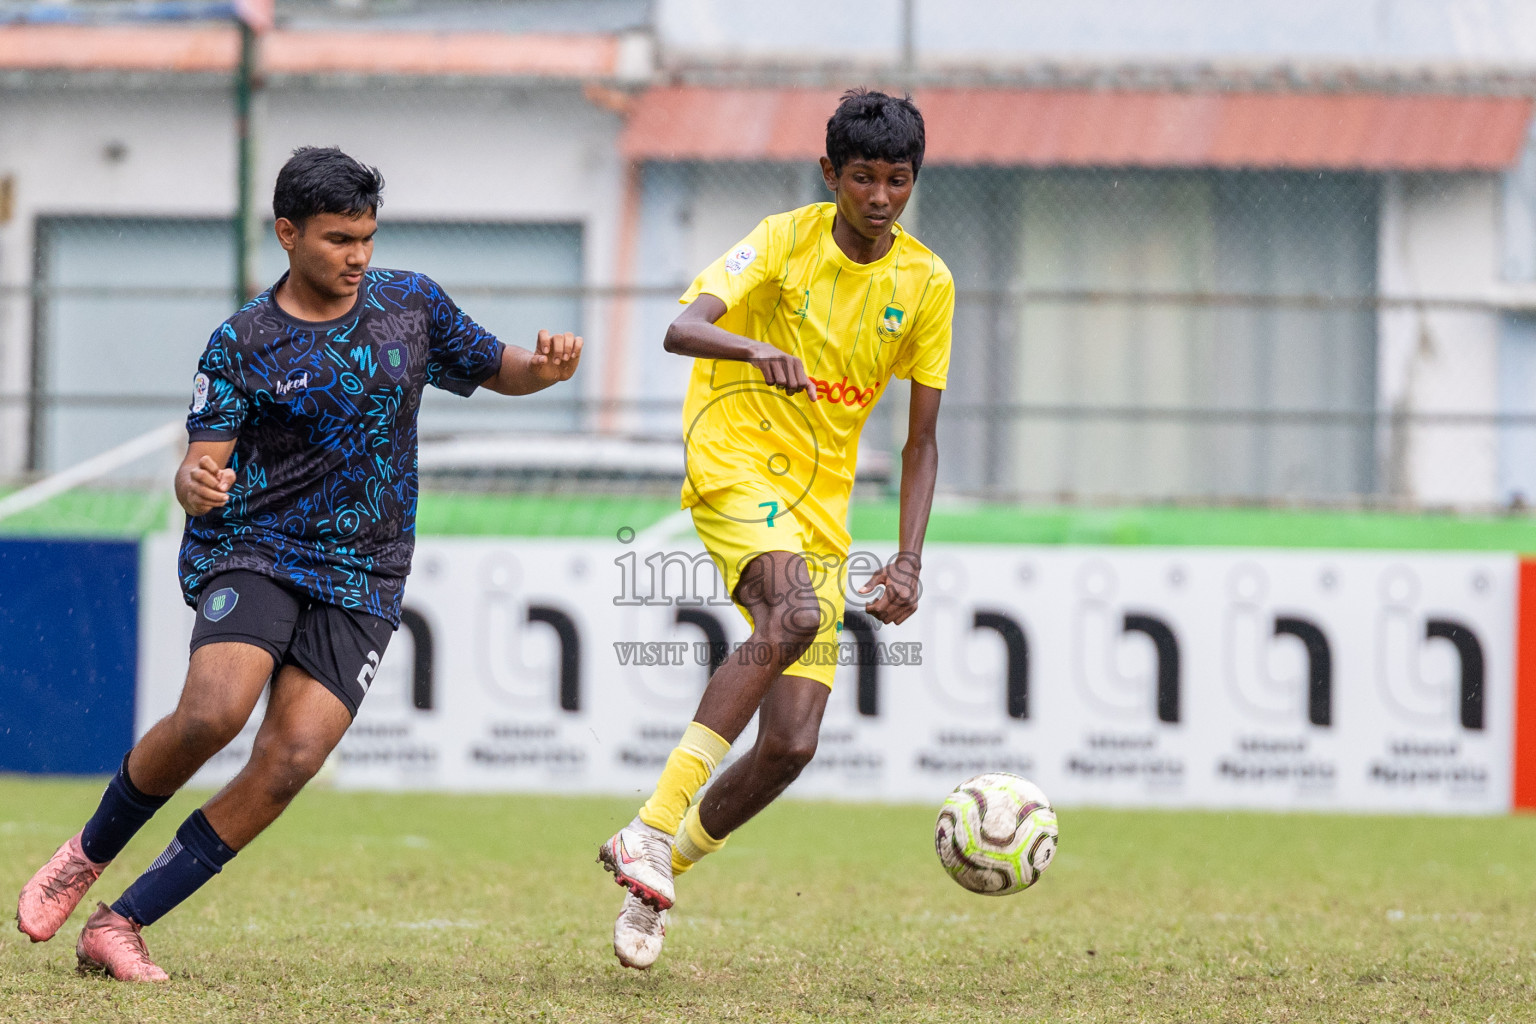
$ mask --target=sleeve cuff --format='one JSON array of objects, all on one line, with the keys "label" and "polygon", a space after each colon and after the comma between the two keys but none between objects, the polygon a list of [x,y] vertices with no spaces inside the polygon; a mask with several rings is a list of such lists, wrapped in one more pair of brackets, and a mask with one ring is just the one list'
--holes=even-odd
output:
[{"label": "sleeve cuff", "polygon": [[907,375],[897,374],[899,376],[934,389],[941,390],[946,389],[947,378],[942,376],[936,376],[920,370]]},{"label": "sleeve cuff", "polygon": [[731,300],[717,291],[709,288],[696,288],[692,287],[677,300],[680,305],[689,305],[703,295],[707,294],[717,298],[729,309],[731,305]]},{"label": "sleeve cuff", "polygon": [[188,442],[205,441],[229,441],[238,439],[238,432],[203,428],[192,428],[188,430]]},{"label": "sleeve cuff", "polygon": [[443,375],[435,385],[441,389],[462,397],[469,397],[489,380],[498,374],[500,369],[506,347],[505,343],[494,338],[494,355],[488,357],[481,371],[471,371],[469,375],[461,378],[453,375]]},{"label": "sleeve cuff", "polygon": [[469,396],[486,382],[499,374],[505,356],[506,344],[499,339],[494,339],[494,354],[488,358],[484,370],[466,383],[468,389],[458,393],[465,397]]}]

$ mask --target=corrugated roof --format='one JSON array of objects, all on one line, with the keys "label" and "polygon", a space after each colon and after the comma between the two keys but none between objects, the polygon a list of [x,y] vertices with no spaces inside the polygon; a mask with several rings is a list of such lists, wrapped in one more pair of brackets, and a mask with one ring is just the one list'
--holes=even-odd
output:
[{"label": "corrugated roof", "polygon": [[0,67],[7,70],[124,71],[208,72],[233,70],[238,59],[239,35],[231,25],[209,25],[166,27],[13,25],[0,27]]},{"label": "corrugated roof", "polygon": [[[477,32],[351,31],[277,31],[262,37],[261,70],[277,74],[318,74],[504,76],[609,77],[615,73],[619,42],[611,35],[562,35]],[[0,70],[231,73],[238,59],[238,33],[229,25],[167,26],[94,26],[0,25]]]},{"label": "corrugated roof", "polygon": [[[1198,167],[1448,171],[1501,170],[1515,164],[1526,137],[1533,105],[1529,98],[1367,93],[1201,93],[992,89],[929,89],[915,95],[928,127],[928,163],[957,165]],[[825,122],[838,103],[837,90],[666,88],[648,90],[638,101],[620,144],[626,157],[637,160],[813,160],[824,152]]]}]

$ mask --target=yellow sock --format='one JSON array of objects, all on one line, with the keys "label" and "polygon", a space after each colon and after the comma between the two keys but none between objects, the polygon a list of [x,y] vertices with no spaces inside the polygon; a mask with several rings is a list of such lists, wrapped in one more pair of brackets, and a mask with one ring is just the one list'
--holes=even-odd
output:
[{"label": "yellow sock", "polygon": [[669,834],[676,834],[689,805],[728,751],[731,745],[712,730],[696,722],[691,722],[674,750],[670,754],[653,794],[639,812],[640,820]]},{"label": "yellow sock", "polygon": [[718,839],[711,837],[701,824],[698,805],[694,804],[688,811],[676,835],[672,854],[673,872],[675,876],[686,871],[705,855],[716,852],[724,845],[728,836]]}]

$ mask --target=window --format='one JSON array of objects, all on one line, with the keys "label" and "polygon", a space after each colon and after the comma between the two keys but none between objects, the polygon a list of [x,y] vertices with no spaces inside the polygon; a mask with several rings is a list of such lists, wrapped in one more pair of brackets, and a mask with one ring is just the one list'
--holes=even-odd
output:
[{"label": "window", "polygon": [[918,234],[950,264],[960,291],[941,468],[947,487],[1006,495],[1142,500],[1178,497],[1323,499],[1371,491],[1374,479],[1376,182],[1366,175],[1214,172],[964,170],[925,168]]},{"label": "window", "polygon": [[[45,218],[38,222],[32,463],[37,469],[58,470],[186,413],[196,362],[212,330],[230,313],[234,242],[228,221],[191,219]],[[437,280],[473,318],[508,342],[530,347],[539,328],[581,331],[582,232],[579,225],[386,221],[377,237],[374,265],[419,270]],[[567,429],[577,424],[580,408],[574,388],[512,404],[479,394],[467,402],[429,388],[420,419],[423,435],[472,430]],[[287,266],[283,252],[270,234],[261,257],[264,278],[274,281]]]}]

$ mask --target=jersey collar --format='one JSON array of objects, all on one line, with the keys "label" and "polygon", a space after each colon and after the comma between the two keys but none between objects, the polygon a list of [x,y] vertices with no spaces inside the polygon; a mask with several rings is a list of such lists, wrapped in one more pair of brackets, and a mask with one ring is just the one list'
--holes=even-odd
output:
[{"label": "jersey collar", "polygon": [[303,320],[288,313],[276,301],[275,294],[281,285],[289,276],[289,272],[285,271],[276,283],[267,290],[264,296],[273,314],[289,325],[303,330],[324,331],[344,324],[356,318],[363,308],[369,281],[369,273],[365,270],[359,285],[354,304],[348,312],[336,318],[325,321],[315,321]]},{"label": "jersey collar", "polygon": [[845,270],[861,274],[873,273],[884,270],[894,263],[906,233],[899,223],[892,226],[892,243],[887,253],[879,259],[870,263],[860,263],[849,258],[838,245],[832,235],[832,230],[836,214],[836,203],[824,203],[821,229],[825,234],[822,250],[832,261]]}]

